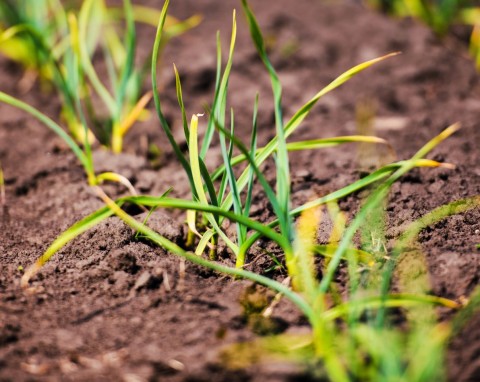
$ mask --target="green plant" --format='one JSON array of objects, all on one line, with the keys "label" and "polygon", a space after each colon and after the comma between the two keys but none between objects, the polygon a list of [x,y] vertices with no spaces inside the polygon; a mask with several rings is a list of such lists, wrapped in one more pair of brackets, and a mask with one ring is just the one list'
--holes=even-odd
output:
[{"label": "green plant", "polygon": [[[134,6],[127,0],[123,1],[123,8],[110,8],[102,1],[84,0],[79,10],[65,9],[58,0],[40,0],[33,3],[24,1],[15,2],[7,0],[0,4],[0,51],[13,59],[22,63],[27,69],[27,73],[38,73],[44,81],[50,82],[61,97],[63,105],[61,115],[66,122],[74,139],[83,144],[87,138],[91,142],[94,135],[101,144],[108,146],[117,153],[122,151],[123,137],[142,114],[151,97],[151,93],[140,94],[148,66],[134,64],[136,43],[135,20],[156,25],[158,12],[144,7]],[[168,38],[181,34],[198,24],[200,17],[195,16],[181,22],[170,17],[168,25]],[[93,54],[101,51],[107,70],[109,85],[103,83],[93,63]],[[119,34],[118,23],[125,19],[126,29],[125,34]],[[103,110],[99,106],[98,99],[103,103]]]},{"label": "green plant", "polygon": [[[58,52],[61,45],[65,43],[68,32],[68,28],[65,17],[65,10],[58,0],[41,0],[33,2],[4,0],[0,4],[0,50],[2,54],[23,65],[26,70],[21,86],[26,91],[32,84],[34,79],[39,76],[42,81],[53,81],[54,72],[45,49],[49,49]],[[35,41],[41,34],[44,45],[40,46]]]},{"label": "green plant", "polygon": [[476,63],[477,69],[480,69],[480,41],[479,37],[480,17],[480,8],[472,2],[463,0],[366,0],[366,3],[394,15],[402,17],[413,17],[422,21],[435,31],[434,32],[441,36],[445,35],[449,30],[451,26],[457,24],[471,26],[472,28],[469,47],[470,52]]},{"label": "green plant", "polygon": [[[188,157],[184,156],[174,138],[168,123],[164,117],[156,85],[156,64],[152,64],[152,83],[155,105],[163,128],[180,162],[185,170],[189,180],[194,200],[228,210],[232,207],[236,213],[248,217],[253,186],[255,178],[262,184],[278,219],[282,232],[289,240],[293,237],[291,219],[289,215],[289,189],[288,158],[287,151],[328,147],[351,142],[387,143],[383,140],[375,137],[341,137],[301,142],[286,143],[286,138],[292,134],[322,96],[339,86],[358,73],[391,55],[372,60],[359,65],[344,73],[313,97],[284,125],[281,104],[281,86],[275,73],[268,60],[256,23],[251,25],[254,34],[254,42],[271,75],[274,92],[277,136],[263,148],[257,148],[256,132],[258,96],[254,103],[254,108],[251,139],[249,149],[234,137],[235,123],[235,116],[233,112],[227,113],[227,97],[229,78],[232,67],[236,35],[236,22],[234,13],[232,33],[228,58],[222,74],[221,49],[217,35],[217,73],[214,99],[208,117],[208,123],[201,146],[198,145],[198,116],[193,116],[189,127],[184,107],[180,77],[175,67],[177,82],[177,95],[182,114],[185,136],[189,149]],[[221,228],[223,218],[212,214],[203,214],[211,228],[204,233],[212,238],[211,259],[215,258],[216,235],[220,236],[237,258],[237,267],[244,265],[244,254],[241,249],[246,240],[246,232],[240,223],[237,227],[237,237],[235,242],[228,238]],[[219,134],[224,165],[212,172],[207,169],[204,161],[216,129]],[[275,153],[277,164],[277,181],[276,192],[270,187],[259,169],[260,165]],[[234,176],[233,167],[246,161],[248,165],[237,180]],[[158,29],[154,52],[156,58],[162,29]],[[230,117],[230,128],[228,132],[224,127],[228,113]],[[234,145],[242,153],[233,158]],[[246,191],[246,202],[242,205],[241,192]],[[190,227],[194,230],[193,215],[189,215],[190,219]],[[217,190],[214,184],[217,179],[220,184]],[[206,244],[208,240],[202,240],[201,244]],[[254,21],[252,16],[248,21]]]},{"label": "green plant", "polygon": [[[416,222],[407,230],[390,257],[381,251],[355,249],[353,238],[358,231],[372,232],[379,227],[368,221],[371,214],[381,214],[391,186],[414,167],[453,167],[424,158],[430,151],[458,129],[459,125],[452,125],[421,148],[412,158],[384,166],[350,185],[295,209],[291,207],[288,150],[323,147],[352,141],[378,143],[385,143],[374,137],[354,137],[287,143],[286,139],[300,124],[321,97],[364,69],[385,58],[376,59],[357,66],[340,76],[306,103],[287,123],[283,122],[280,82],[264,48],[263,38],[255,18],[246,1],[242,2],[253,40],[271,79],[274,96],[276,121],[276,137],[263,148],[257,148],[257,126],[258,96],[255,100],[250,144],[247,148],[235,135],[234,113],[230,111],[230,129],[225,129],[228,80],[232,65],[236,30],[235,13],[233,19],[232,38],[227,62],[222,75],[221,50],[218,43],[216,91],[202,145],[198,145],[199,115],[193,115],[189,124],[185,113],[180,77],[176,69],[177,91],[188,148],[188,157],[183,155],[164,117],[156,86],[156,61],[168,4],[166,0],[159,23],[152,61],[152,78],[156,108],[164,130],[187,175],[192,188],[193,200],[176,199],[165,196],[132,196],[113,201],[100,189],[96,189],[106,206],[83,219],[59,236],[33,266],[27,269],[22,279],[22,286],[28,288],[31,277],[66,243],[110,216],[117,215],[136,231],[170,252],[195,263],[232,276],[246,278],[266,286],[290,299],[307,318],[312,328],[311,334],[298,340],[288,337],[287,351],[301,354],[297,359],[307,356],[323,375],[334,381],[365,380],[379,380],[430,381],[441,375],[440,365],[450,328],[435,321],[432,305],[458,309],[462,306],[453,301],[427,294],[420,283],[403,282],[401,293],[392,293],[390,284],[399,259],[406,251],[404,247],[422,228],[449,215],[479,206],[478,198],[444,207]],[[131,216],[121,208],[128,203],[149,208],[172,208],[201,213],[206,224],[203,230],[195,224],[196,219],[189,213],[189,227],[200,237],[195,254],[168,240]],[[247,251],[262,235],[276,243],[285,256],[285,263],[291,286],[244,269]],[[277,218],[267,223],[255,221],[249,214],[255,182],[259,182]],[[365,187],[371,187],[371,191],[348,226],[334,201]],[[321,221],[318,207],[327,204],[335,227],[330,244],[321,246],[315,243],[316,230]],[[211,173],[207,168],[204,159],[216,130],[225,164]],[[237,268],[228,267],[214,260],[217,234],[237,257]],[[392,328],[390,317],[393,308],[402,309],[411,327],[407,336],[399,329]],[[346,264],[349,277],[345,290],[346,300],[340,299],[333,279],[342,264]],[[273,155],[277,169],[275,189],[266,180],[260,169],[262,163]],[[321,279],[317,278],[314,257],[318,252],[327,258]],[[237,226],[237,238],[229,237],[222,227],[226,219]],[[241,175],[236,178],[234,167],[246,162]],[[202,255],[209,242],[211,259],[207,260]],[[277,337],[274,347],[268,350],[277,352],[281,338]],[[362,239],[365,246],[373,244]],[[388,339],[389,352],[384,346]],[[300,215],[295,226],[293,219]],[[235,149],[241,154],[233,156]]]},{"label": "green plant", "polygon": [[[256,148],[256,114],[258,98],[255,102],[251,148],[251,153],[230,133],[224,130],[222,126],[225,116],[227,87],[233,56],[236,33],[236,23],[234,18],[229,56],[223,75],[221,75],[221,49],[218,37],[216,90],[211,114],[201,151],[197,147],[197,134],[198,116],[193,116],[190,129],[186,118],[179,74],[176,70],[177,84],[177,94],[183,117],[185,135],[189,144],[189,159],[185,158],[175,140],[162,111],[156,82],[157,62],[163,34],[163,28],[166,18],[167,2],[162,12],[155,42],[152,61],[152,84],[157,111],[163,128],[174,150],[185,169],[192,188],[194,200],[206,206],[211,205],[215,210],[212,214],[206,211],[205,215],[211,227],[204,232],[200,243],[206,247],[209,239],[219,235],[224,239],[234,253],[238,254],[237,267],[243,267],[246,252],[255,239],[255,235],[246,238],[244,224],[239,224],[239,242],[235,243],[229,239],[220,227],[224,217],[217,210],[229,211],[232,204],[248,222],[248,213],[255,174],[259,179],[274,205],[279,217],[283,218],[282,228],[287,234],[286,248],[291,246],[290,240],[292,236],[291,217],[297,215],[305,208],[340,198],[381,179],[402,164],[400,163],[387,166],[358,181],[353,184],[308,204],[304,207],[288,212],[289,205],[288,158],[283,156],[284,163],[280,163],[279,167],[283,167],[281,173],[285,178],[279,186],[279,192],[282,196],[281,208],[274,193],[257,167],[277,150],[280,143],[284,150],[295,150],[308,148],[329,147],[344,143],[355,142],[386,143],[380,138],[364,136],[341,137],[303,142],[286,143],[276,137],[263,148]],[[59,126],[42,114],[29,106],[0,92],[0,100],[11,103],[35,116],[50,127],[66,141],[84,166],[89,177],[90,184],[94,185],[98,183],[92,168],[88,142],[85,146],[86,152],[82,151],[79,147]],[[307,102],[286,124],[284,136],[289,136],[299,125],[322,96],[342,84],[356,74],[391,55],[360,64],[341,75]],[[210,174],[202,160],[209,148],[215,129],[219,131],[224,156],[225,164]],[[245,169],[237,181],[234,179],[232,167],[248,160],[250,167]],[[280,99],[276,100],[277,130],[282,125]],[[247,202],[242,207],[239,193],[247,186]],[[242,154],[232,158],[233,145],[237,145]],[[215,189],[213,182],[221,178],[218,193]],[[273,232],[270,228],[257,224],[261,232],[265,233],[267,229]],[[281,88],[277,79],[275,83],[277,95]],[[257,47],[261,46],[261,35],[257,35]],[[418,162],[418,165],[430,165],[432,162]],[[231,192],[227,194],[227,186],[230,181]],[[228,153],[226,149],[226,140],[230,141]],[[263,50],[262,59],[268,60]],[[199,247],[198,253],[203,252],[203,248]],[[279,222],[271,222],[272,227]],[[191,224],[194,230],[196,225]]]},{"label": "green plant", "polygon": [[457,21],[463,10],[473,7],[469,3],[463,0],[436,0],[432,1],[422,0],[369,0],[368,2],[374,6],[383,10],[403,17],[408,16],[412,16],[418,18],[433,28],[436,33],[442,34],[446,33],[451,24]]}]

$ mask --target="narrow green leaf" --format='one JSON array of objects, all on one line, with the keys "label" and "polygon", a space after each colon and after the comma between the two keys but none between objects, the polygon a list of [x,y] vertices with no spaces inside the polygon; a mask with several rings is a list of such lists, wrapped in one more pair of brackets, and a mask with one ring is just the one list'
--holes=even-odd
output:
[{"label": "narrow green leaf", "polygon": [[79,14],[79,32],[80,56],[83,71],[86,73],[93,87],[104,103],[112,116],[116,115],[117,110],[117,106],[115,101],[109,92],[100,80],[94,68],[89,55],[89,48],[87,45],[88,40],[89,22],[93,10],[94,0],[85,0]]},{"label": "narrow green leaf", "polygon": [[[359,249],[353,248],[348,248],[345,252],[345,257],[341,258],[344,260],[348,260],[351,256],[357,258],[360,262],[365,264],[371,266],[376,262],[373,255],[365,251]],[[333,253],[338,249],[338,245],[332,244],[326,244],[324,245],[315,245],[313,248],[314,252],[323,256],[329,258],[333,257]]]},{"label": "narrow green leaf", "polygon": [[217,66],[216,83],[214,99],[212,111],[213,118],[210,118],[204,138],[200,154],[201,158],[205,158],[206,155],[211,143],[215,129],[215,120],[220,122],[223,126],[225,122],[226,103],[229,79],[231,70],[233,63],[233,58],[236,40],[237,27],[236,22],[236,13],[234,10],[232,18],[232,28],[229,53],[225,69],[222,76],[220,78],[221,66],[221,46],[219,34],[217,32]]},{"label": "narrow green leaf", "polygon": [[333,147],[344,144],[349,143],[356,143],[361,142],[365,143],[388,144],[384,139],[372,136],[363,136],[361,135],[357,136],[344,136],[331,138],[321,139],[317,139],[287,143],[287,147],[288,151],[297,151],[313,149],[326,148]]},{"label": "narrow green leaf", "polygon": [[187,143],[188,144],[190,139],[189,134],[188,122],[186,114],[185,105],[184,106],[182,87],[179,73],[175,64],[173,64],[174,71],[175,75],[176,89],[177,98],[179,106],[180,106],[182,118],[182,123],[184,131],[184,135]]},{"label": "narrow green leaf", "polygon": [[381,296],[369,297],[360,299],[353,302],[347,302],[330,309],[324,313],[322,318],[329,320],[334,320],[348,315],[351,308],[356,309],[359,307],[363,310],[380,308],[385,303],[388,308],[406,308],[419,305],[430,304],[445,307],[451,309],[459,309],[461,305],[452,300],[444,298],[428,295],[402,294],[389,294],[384,302]]},{"label": "narrow green leaf", "polygon": [[201,236],[201,238],[195,250],[195,255],[200,256],[204,253],[205,249],[208,245],[210,241],[215,234],[215,230],[209,229]]},{"label": "narrow green leaf", "polygon": [[[250,149],[250,153],[253,158],[255,157],[257,148],[257,141],[258,119],[258,111],[259,97],[257,92],[255,100],[253,114],[252,128]],[[244,209],[244,215],[248,217],[250,213],[250,210],[252,202],[253,189],[254,181],[254,177],[255,173],[251,165],[250,170],[249,177],[247,183],[247,194]]]},{"label": "narrow green leaf", "polygon": [[[282,102],[282,87],[277,74],[267,55],[263,38],[260,28],[253,13],[245,0],[243,0],[242,4],[249,26],[252,39],[263,62],[269,74],[274,98],[274,109],[276,129],[276,171],[277,169],[276,186],[277,198],[280,209],[276,212],[277,216],[283,215],[280,220],[282,232],[289,237],[290,240],[293,240],[292,224],[289,213],[290,207],[290,174],[288,153],[286,145],[286,135],[284,130]],[[240,190],[245,186],[239,183]]]},{"label": "narrow green leaf", "polygon": [[[193,115],[191,120],[190,129],[189,153],[190,159],[190,163],[192,172],[193,182],[199,201],[205,205],[209,205],[209,203],[203,187],[202,176],[200,168],[200,159],[198,151],[198,115]],[[205,215],[216,231],[222,238],[231,250],[236,254],[238,251],[238,246],[230,240],[220,227],[212,214],[207,214]]]},{"label": "narrow green leaf", "polygon": [[113,123],[112,130],[112,140],[111,144],[113,152],[118,153],[122,151],[123,138],[121,122],[125,99],[126,97],[128,84],[131,79],[134,72],[134,64],[136,41],[136,36],[132,5],[130,0],[123,0],[124,9],[126,24],[125,45],[126,49],[125,60],[120,70],[120,76],[116,90],[115,96],[116,98],[116,108],[115,113],[112,114]]},{"label": "narrow green leaf", "polygon": [[[319,139],[287,143],[286,148],[287,146],[288,151],[296,151],[313,149],[328,148],[350,143],[356,143],[361,142],[368,143],[385,144],[390,147],[388,142],[381,138],[370,136],[352,135],[354,136],[343,136]],[[233,157],[231,161],[231,165],[234,166],[243,162],[246,161],[245,155],[241,154],[240,155]],[[225,170],[225,166],[221,164],[212,174],[212,179],[216,180]],[[260,152],[266,148],[258,148],[258,152]]]},{"label": "narrow green leaf", "polygon": [[44,124],[58,135],[67,144],[77,157],[83,166],[90,182],[92,182],[94,178],[93,164],[88,159],[86,155],[69,135],[56,123],[51,119],[31,106],[19,100],[0,91],[0,101],[22,110],[26,112]]},{"label": "narrow green leaf", "polygon": [[114,214],[112,210],[108,207],[104,207],[89,215],[73,225],[57,237],[54,242],[50,245],[42,256],[37,259],[35,263],[28,268],[22,277],[21,282],[21,286],[24,288],[28,287],[29,281],[34,274],[59,250],[69,242],[89,229],[97,225],[102,221]]},{"label": "narrow green leaf", "polygon": [[[176,80],[176,86],[177,98],[179,105],[181,109],[182,116],[182,120],[184,131],[185,137],[188,145],[190,140],[190,136],[184,103],[183,99],[183,95],[180,77],[177,69],[174,64],[174,69]],[[203,158],[199,158],[199,164],[200,172],[205,183],[206,188],[209,194],[212,204],[217,205],[219,204],[217,198],[216,191],[211,178],[208,170],[202,159]],[[192,188],[194,198],[198,198],[198,194],[196,188]]]},{"label": "narrow green leaf", "polygon": [[190,165],[183,154],[175,139],[168,123],[163,113],[158,91],[157,78],[157,64],[159,53],[159,49],[163,34],[163,29],[167,15],[169,0],[166,0],[162,9],[161,15],[159,19],[154,43],[152,56],[151,69],[151,75],[153,96],[156,110],[158,116],[162,127],[177,157],[185,171],[188,177],[192,190],[195,188],[194,185]]},{"label": "narrow green leaf", "polygon": [[[232,151],[227,149],[225,135],[220,132],[220,145],[222,154],[226,168],[226,174],[230,190],[233,196],[233,204],[235,213],[239,214],[243,214],[241,200],[240,195],[236,186],[236,179],[234,174],[233,169],[230,164],[231,155]],[[241,245],[245,238],[242,231],[238,228],[238,244]],[[232,125],[231,132],[232,137],[234,133],[234,115],[232,109],[231,118],[231,123]],[[233,148],[233,145],[230,146]]]}]

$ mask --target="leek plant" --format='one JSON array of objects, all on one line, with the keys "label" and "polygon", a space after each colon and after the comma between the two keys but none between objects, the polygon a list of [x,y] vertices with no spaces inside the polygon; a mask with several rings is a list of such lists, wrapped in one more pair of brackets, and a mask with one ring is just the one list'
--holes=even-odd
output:
[{"label": "leek plant", "polygon": [[449,27],[454,23],[462,19],[462,12],[474,8],[471,3],[461,0],[440,0],[436,1],[418,0],[368,0],[369,3],[388,12],[401,16],[412,16],[421,20],[431,27],[437,34],[443,34],[447,32]]},{"label": "leek plant", "polygon": [[[290,213],[290,178],[288,160],[288,151],[322,148],[353,142],[364,142],[386,144],[383,139],[369,136],[355,136],[320,139],[298,142],[286,142],[287,138],[297,129],[321,97],[342,84],[365,69],[393,55],[389,55],[362,63],[344,73],[315,95],[292,116],[288,121],[284,122],[281,101],[282,88],[275,71],[266,54],[262,35],[255,18],[245,2],[244,7],[254,43],[264,63],[271,78],[275,104],[276,136],[263,147],[257,147],[257,124],[258,96],[254,101],[251,138],[248,148],[235,137],[235,115],[233,111],[227,112],[227,99],[229,79],[233,63],[236,38],[236,17],[234,12],[232,31],[228,56],[225,66],[222,68],[222,52],[219,38],[217,34],[217,72],[214,98],[208,116],[203,141],[199,144],[198,133],[199,117],[194,115],[189,126],[184,106],[180,75],[175,67],[178,100],[182,115],[185,138],[188,145],[188,156],[184,155],[174,138],[170,127],[163,113],[156,82],[156,61],[163,31],[161,22],[157,31],[152,64],[152,84],[156,109],[163,129],[178,159],[186,172],[191,187],[193,200],[225,210],[233,209],[237,215],[249,216],[254,182],[258,181],[263,187],[268,196],[278,220],[282,234],[290,243],[293,239],[292,220]],[[216,214],[204,213],[203,217],[208,228],[200,234],[195,226],[195,214],[189,213],[187,216],[190,230],[199,236],[203,247],[210,246],[210,258],[216,259],[215,245],[219,236],[237,257],[237,266],[242,267],[245,262],[245,253],[242,249],[247,240],[247,229],[241,224],[237,224],[237,236],[234,240],[228,237],[222,228],[224,218]],[[216,131],[218,133],[224,164],[219,168],[209,172],[204,162]],[[274,155],[277,165],[277,179],[276,190],[269,186],[259,168],[266,159]],[[246,162],[247,165],[237,179],[234,174],[234,167]],[[233,156],[234,147],[240,152],[239,156]],[[224,126],[229,116],[230,124],[228,129]],[[203,253],[203,248],[199,247],[196,252]],[[286,258],[290,258],[290,250]]]},{"label": "leek plant", "polygon": [[[2,54],[19,63],[25,68],[26,72],[21,83],[24,90],[28,90],[35,78],[39,76],[46,86],[45,81],[55,81],[54,74],[54,69],[47,50],[58,51],[60,46],[65,43],[68,32],[64,8],[58,0],[39,0],[34,2],[5,0],[0,3],[0,50]],[[39,44],[40,37],[43,44]]]},{"label": "leek plant", "polygon": [[472,30],[470,37],[469,48],[471,55],[475,61],[478,70],[480,70],[480,7],[473,2],[461,0],[438,0],[434,1],[424,0],[367,0],[366,2],[374,7],[397,16],[404,17],[413,17],[419,19],[430,27],[437,35],[444,36],[452,25],[457,24],[471,26]]},{"label": "leek plant", "polygon": [[[0,91],[0,101],[25,111],[44,124],[62,138],[76,156],[83,167],[90,185],[98,185],[105,181],[115,181],[124,184],[131,193],[135,193],[129,181],[121,175],[109,172],[100,174],[95,173],[91,150],[93,132],[98,141],[108,146],[117,153],[122,150],[123,137],[140,116],[151,97],[151,92],[139,96],[146,71],[145,65],[139,68],[134,68],[135,45],[135,20],[151,24],[158,21],[159,14],[142,7],[133,6],[129,0],[124,0],[122,9],[109,9],[103,1],[85,0],[78,12],[64,9],[58,0],[41,0],[33,3],[24,1],[16,2],[8,1],[0,2],[0,21],[1,29],[0,51],[12,58],[30,65],[57,89],[62,101],[62,116],[69,128],[69,134],[56,122],[38,110],[16,98]],[[171,17],[168,22],[167,40],[195,26],[201,20],[197,15],[182,22]],[[102,49],[110,80],[111,92],[100,80],[92,61],[92,57],[99,47]],[[104,102],[108,117],[100,117],[93,106],[97,97]],[[123,42],[115,27],[123,17],[127,26]],[[24,52],[16,56],[14,52]]]},{"label": "leek plant", "polygon": [[[132,126],[142,115],[147,104],[151,98],[151,92],[141,93],[145,77],[148,72],[148,65],[135,65],[136,32],[135,20],[151,25],[158,21],[159,13],[155,10],[132,5],[129,0],[123,0],[123,8],[108,8],[104,1],[84,0],[79,9],[65,9],[59,0],[40,0],[35,2],[6,0],[0,3],[0,52],[21,63],[26,67],[29,73],[37,73],[42,79],[50,82],[60,95],[62,102],[61,116],[65,120],[74,139],[83,144],[86,138],[92,143],[94,137],[102,144],[110,148],[117,153],[122,151],[123,138]],[[200,20],[198,15],[184,21],[169,18],[167,25],[167,39],[183,33],[197,25]],[[102,82],[93,62],[93,55],[101,51],[107,70],[108,84]],[[125,33],[119,34],[118,24],[125,21]]]}]

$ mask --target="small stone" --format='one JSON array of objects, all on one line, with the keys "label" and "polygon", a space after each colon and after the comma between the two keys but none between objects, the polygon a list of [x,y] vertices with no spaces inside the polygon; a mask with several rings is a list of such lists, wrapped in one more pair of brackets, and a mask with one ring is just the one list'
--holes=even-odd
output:
[{"label": "small stone", "polygon": [[163,276],[159,275],[154,275],[148,271],[144,271],[139,277],[135,283],[134,287],[132,288],[135,290],[140,290],[144,288],[147,289],[157,289],[161,284],[163,280]]},{"label": "small stone", "polygon": [[300,169],[302,170],[297,171],[295,175],[296,175],[297,178],[307,179],[311,178],[312,174],[309,170],[305,169]]},{"label": "small stone", "polygon": [[397,116],[393,116],[391,117],[377,117],[375,120],[375,130],[380,131],[390,130],[391,131],[397,131],[405,129],[409,124],[409,118],[405,117]]}]

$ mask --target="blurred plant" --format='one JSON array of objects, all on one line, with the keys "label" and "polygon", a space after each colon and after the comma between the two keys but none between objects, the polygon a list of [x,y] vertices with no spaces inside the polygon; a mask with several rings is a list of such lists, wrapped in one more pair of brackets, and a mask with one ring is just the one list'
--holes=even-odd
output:
[{"label": "blurred plant", "polygon": [[[56,0],[40,0],[33,3],[26,1],[13,2],[8,0],[0,3],[0,21],[7,26],[1,36],[0,50],[7,54],[21,52],[9,56],[29,66],[29,70],[34,70],[56,88],[62,100],[62,116],[69,126],[70,134],[64,131],[59,124],[35,108],[5,93],[0,91],[0,101],[25,111],[44,124],[64,140],[83,166],[90,185],[98,185],[105,181],[121,182],[134,194],[134,190],[129,181],[121,175],[109,172],[100,174],[95,173],[91,151],[92,131],[101,143],[110,146],[114,152],[121,152],[123,136],[140,116],[151,97],[151,91],[139,98],[144,76],[148,72],[146,67],[134,68],[135,48],[136,47],[134,19],[152,24],[159,14],[146,8],[132,6],[129,0],[124,0],[123,8],[109,10],[103,1],[85,0],[78,12],[67,10]],[[112,94],[101,81],[92,62],[93,54],[101,47],[111,84]],[[197,15],[183,22],[170,18],[167,40],[195,26],[201,20]],[[127,26],[123,44],[115,26],[121,17],[125,18]],[[98,98],[104,102],[108,117],[100,116]]]},{"label": "blurred plant", "polygon": [[410,16],[418,18],[433,28],[436,33],[443,34],[447,31],[451,24],[457,21],[462,10],[472,6],[469,2],[462,0],[378,0],[368,0],[369,3],[378,8],[402,17]]},{"label": "blurred plant", "polygon": [[479,36],[480,20],[480,7],[472,1],[464,0],[366,0],[366,3],[384,11],[388,13],[402,17],[412,17],[420,19],[434,30],[437,34],[441,36],[447,33],[452,25],[458,24],[463,25],[472,26],[472,30],[470,40],[470,52],[476,63],[477,69],[480,70],[480,40]]},{"label": "blurred plant", "polygon": [[[0,50],[2,54],[23,65],[26,70],[24,77],[20,84],[22,90],[27,91],[37,76],[43,81],[42,85],[46,85],[46,81],[53,81],[53,73],[50,60],[44,49],[49,49],[58,56],[61,44],[65,44],[68,33],[65,10],[58,0],[41,0],[30,2],[23,0],[16,1],[6,0],[0,3]],[[44,44],[40,46],[36,41],[41,35]]]},{"label": "blurred plant", "polygon": [[[116,153],[121,152],[123,137],[144,112],[145,107],[151,98],[151,93],[140,94],[149,65],[135,65],[136,36],[135,21],[156,25],[159,15],[158,11],[144,7],[134,6],[127,0],[123,0],[123,8],[108,8],[104,1],[85,0],[79,9],[65,8],[59,0],[18,1],[6,0],[0,3],[0,51],[12,59],[24,65],[27,70],[25,78],[40,76],[43,82],[52,84],[62,98],[62,117],[66,122],[74,139],[81,143],[85,142],[85,126],[88,126],[87,132],[89,143],[94,135],[101,144],[108,146]],[[167,26],[167,39],[181,34],[197,25],[200,20],[200,16],[194,16],[182,22],[170,17]],[[101,51],[109,81],[109,87],[101,81],[99,71],[94,67],[93,60]],[[118,28],[124,19],[126,28]]]}]

